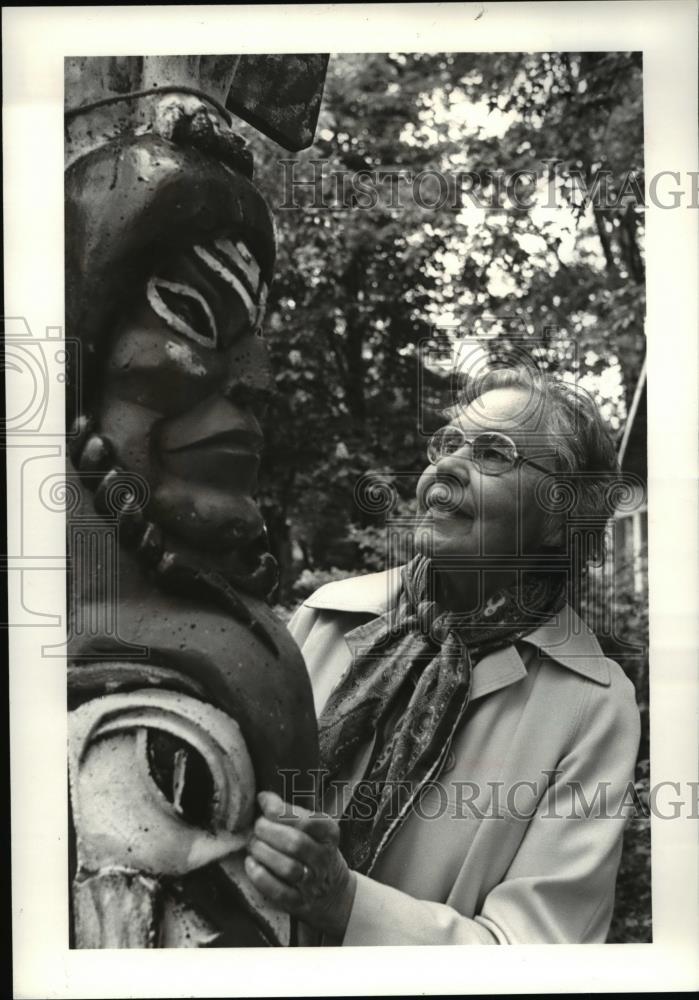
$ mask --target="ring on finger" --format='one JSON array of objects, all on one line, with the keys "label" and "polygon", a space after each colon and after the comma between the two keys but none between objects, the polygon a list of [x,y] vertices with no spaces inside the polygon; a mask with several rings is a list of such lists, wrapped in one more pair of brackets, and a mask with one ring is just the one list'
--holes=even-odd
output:
[{"label": "ring on finger", "polygon": [[312,873],[310,868],[307,864],[302,864],[302,873],[299,882],[303,883],[307,882],[310,878]]}]

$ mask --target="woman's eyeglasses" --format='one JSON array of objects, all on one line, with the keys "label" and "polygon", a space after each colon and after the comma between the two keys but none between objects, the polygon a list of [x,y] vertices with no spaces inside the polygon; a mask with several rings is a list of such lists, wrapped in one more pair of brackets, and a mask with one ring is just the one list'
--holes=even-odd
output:
[{"label": "woman's eyeglasses", "polygon": [[544,473],[551,473],[548,469],[525,457],[519,455],[515,443],[507,435],[496,432],[484,432],[469,436],[457,426],[447,425],[436,432],[429,441],[427,448],[427,457],[433,465],[442,457],[453,455],[464,448],[468,449],[466,457],[476,465],[480,472],[487,475],[500,475],[525,462]]}]

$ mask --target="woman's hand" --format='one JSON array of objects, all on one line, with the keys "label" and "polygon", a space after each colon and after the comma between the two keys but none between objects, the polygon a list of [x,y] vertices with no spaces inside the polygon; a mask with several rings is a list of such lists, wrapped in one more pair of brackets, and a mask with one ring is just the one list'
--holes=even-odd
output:
[{"label": "woman's hand", "polygon": [[314,812],[286,803],[274,792],[261,792],[257,798],[263,814],[256,822],[245,862],[246,872],[257,889],[282,909],[313,927],[341,939],[344,935],[354,899],[355,878],[338,849],[339,827],[336,821],[324,813]]}]

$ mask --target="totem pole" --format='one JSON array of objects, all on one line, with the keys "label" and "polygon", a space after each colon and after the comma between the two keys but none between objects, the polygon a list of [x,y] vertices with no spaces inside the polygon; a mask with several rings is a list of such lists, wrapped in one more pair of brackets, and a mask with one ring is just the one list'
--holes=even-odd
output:
[{"label": "totem pole", "polygon": [[75,58],[66,60],[66,173],[65,177],[66,337],[79,344],[79,360],[68,373],[67,418],[71,507],[68,513],[70,862],[72,943],[76,947],[216,947],[295,944],[294,924],[259,895],[243,872],[244,853],[260,789],[284,792],[283,775],[317,767],[317,738],[311,691],[300,652],[264,601],[275,583],[275,562],[266,551],[264,525],[254,498],[262,438],[261,423],[272,382],[261,327],[275,256],[274,228],[268,206],[252,181],[252,157],[233,125],[235,115],[294,152],[312,143],[327,61],[322,55]]}]

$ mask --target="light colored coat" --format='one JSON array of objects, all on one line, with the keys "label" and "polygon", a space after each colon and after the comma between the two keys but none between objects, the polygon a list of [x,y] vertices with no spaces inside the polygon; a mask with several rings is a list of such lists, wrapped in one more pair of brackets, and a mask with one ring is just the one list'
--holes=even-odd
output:
[{"label": "light colored coat", "polygon": [[[439,782],[431,785],[379,858],[371,878],[357,874],[357,892],[342,945],[571,943],[604,942],[610,924],[624,825],[633,801],[631,786],[641,730],[633,687],[618,665],[604,656],[594,635],[568,606],[521,642],[485,656],[474,668],[471,700]],[[361,625],[384,613],[397,601],[401,572],[397,569],[324,585],[295,613],[288,627],[303,651],[311,678],[317,714],[352,663],[352,647],[361,643]],[[345,776],[339,798],[323,803],[326,811],[340,815],[373,750],[370,743],[360,752]]]}]

